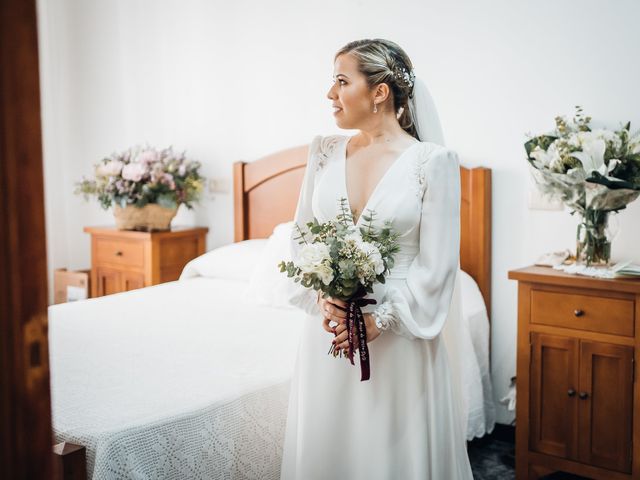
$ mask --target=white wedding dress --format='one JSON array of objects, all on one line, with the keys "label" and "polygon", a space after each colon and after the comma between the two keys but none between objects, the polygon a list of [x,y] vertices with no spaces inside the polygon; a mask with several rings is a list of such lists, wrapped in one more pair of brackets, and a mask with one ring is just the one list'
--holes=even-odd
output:
[{"label": "white wedding dress", "polygon": [[[454,151],[431,142],[416,142],[404,151],[390,166],[373,191],[363,211],[375,209],[377,221],[392,220],[394,229],[401,233],[395,265],[384,284],[377,284],[368,298],[375,298],[379,303],[362,307],[364,313],[380,308],[394,325],[369,344],[371,379],[361,382],[358,355],[353,366],[344,358],[327,355],[333,336],[322,328],[322,316],[316,303],[317,293],[296,284],[290,302],[305,311],[303,332],[292,382],[280,479],[311,480],[315,479],[464,480],[473,478],[466,449],[465,436],[466,423],[451,377],[450,363],[441,333],[453,302],[459,258],[459,226],[460,186],[458,157]],[[322,223],[338,215],[340,197],[348,198],[345,177],[347,135],[318,136],[312,141],[294,222],[303,228],[314,216]],[[292,256],[295,261],[300,246],[292,237]],[[360,215],[356,227],[365,220]]]}]

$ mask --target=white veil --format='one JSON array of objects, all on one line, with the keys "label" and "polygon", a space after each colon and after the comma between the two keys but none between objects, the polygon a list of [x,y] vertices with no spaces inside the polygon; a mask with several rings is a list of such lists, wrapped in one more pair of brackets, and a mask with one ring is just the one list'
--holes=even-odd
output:
[{"label": "white veil", "polygon": [[[460,270],[458,261],[458,270],[455,281],[450,308],[442,333],[443,339],[448,356],[451,375],[451,383],[456,417],[459,421],[458,427],[462,432],[462,438],[466,439],[468,418],[468,401],[464,387],[464,370],[462,362],[462,354],[468,346],[464,340],[468,340],[463,323],[461,296],[461,285]],[[432,97],[425,83],[419,78],[415,76],[412,96],[409,100],[409,110],[420,141],[425,142],[430,142],[445,146],[444,138],[437,110]]]},{"label": "white veil", "polygon": [[409,100],[409,110],[420,141],[425,142],[432,142],[444,146],[445,144],[440,122],[436,107],[431,95],[425,83],[418,77],[414,77],[414,83],[412,96]]}]

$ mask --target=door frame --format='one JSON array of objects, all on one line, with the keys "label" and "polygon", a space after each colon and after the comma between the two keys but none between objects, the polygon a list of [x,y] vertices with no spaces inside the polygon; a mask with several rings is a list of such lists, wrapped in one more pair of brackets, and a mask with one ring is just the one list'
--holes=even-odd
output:
[{"label": "door frame", "polygon": [[48,298],[41,122],[36,1],[32,0],[0,0],[0,371],[0,461],[2,478],[20,479],[53,478],[53,468],[47,317]]}]

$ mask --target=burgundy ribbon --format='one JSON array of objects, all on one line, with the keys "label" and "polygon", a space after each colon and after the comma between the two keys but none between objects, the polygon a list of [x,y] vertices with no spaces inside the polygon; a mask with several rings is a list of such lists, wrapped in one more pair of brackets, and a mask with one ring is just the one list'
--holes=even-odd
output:
[{"label": "burgundy ribbon", "polygon": [[[355,365],[354,358],[355,347],[357,340],[360,359],[361,377],[361,381],[368,380],[370,377],[369,353],[366,338],[366,329],[364,320],[364,316],[362,312],[361,307],[369,304],[373,304],[377,303],[375,299],[355,298],[347,301],[347,314],[346,323],[348,335],[348,357],[352,365]],[[355,338],[356,330],[357,325],[358,339]]]}]

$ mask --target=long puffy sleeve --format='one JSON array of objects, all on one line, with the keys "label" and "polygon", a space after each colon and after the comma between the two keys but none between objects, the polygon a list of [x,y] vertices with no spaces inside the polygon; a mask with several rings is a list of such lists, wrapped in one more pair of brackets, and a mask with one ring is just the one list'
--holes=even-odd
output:
[{"label": "long puffy sleeve", "polygon": [[[306,223],[313,221],[314,216],[312,209],[312,197],[314,189],[316,171],[318,160],[318,153],[323,136],[315,136],[309,147],[308,158],[294,218],[294,222],[305,232],[307,232]],[[303,287],[298,283],[292,283],[291,292],[288,300],[290,304],[303,310],[308,314],[315,314],[320,312],[317,302],[317,292],[311,289]],[[298,263],[301,246],[295,238],[299,235],[298,230],[294,227],[290,239],[290,243],[291,257],[294,263]]]},{"label": "long puffy sleeve", "polygon": [[439,335],[442,330],[449,312],[459,264],[460,232],[460,184],[459,161],[457,153],[449,149],[443,148],[431,153],[423,167],[426,187],[422,200],[422,210],[420,222],[420,232],[419,251],[409,267],[405,281],[401,284],[389,284],[383,303],[377,308],[377,314],[395,333],[411,338],[431,339]]}]

